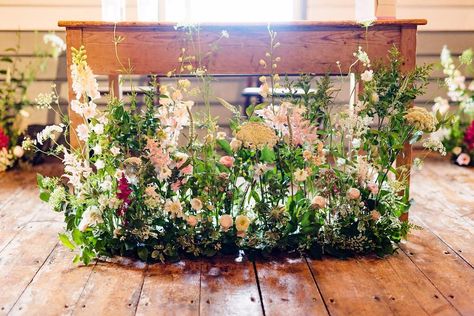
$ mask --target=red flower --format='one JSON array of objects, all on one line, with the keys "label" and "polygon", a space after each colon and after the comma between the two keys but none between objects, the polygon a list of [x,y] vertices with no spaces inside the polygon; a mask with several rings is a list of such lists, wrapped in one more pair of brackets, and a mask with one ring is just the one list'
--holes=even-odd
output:
[{"label": "red flower", "polygon": [[0,149],[4,148],[8,148],[9,142],[9,138],[4,132],[2,128],[0,128]]},{"label": "red flower", "polygon": [[129,186],[129,184],[124,174],[122,172],[122,176],[119,182],[118,187],[119,191],[117,193],[117,198],[123,201],[122,205],[118,211],[117,210],[117,215],[120,216],[124,216],[124,215],[127,210],[130,203],[130,201],[129,197],[132,192],[132,191]]},{"label": "red flower", "polygon": [[467,146],[468,150],[470,151],[474,149],[474,121],[472,121],[470,126],[466,129],[464,136],[464,142]]}]

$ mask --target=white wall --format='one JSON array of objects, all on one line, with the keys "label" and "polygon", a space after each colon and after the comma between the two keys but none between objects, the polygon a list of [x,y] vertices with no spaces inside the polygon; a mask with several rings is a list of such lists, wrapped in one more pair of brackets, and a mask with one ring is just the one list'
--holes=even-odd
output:
[{"label": "white wall", "polygon": [[[0,0],[0,30],[45,30],[58,29],[57,20],[100,20],[101,16],[100,9],[101,0]],[[428,18],[429,24],[420,29],[424,30],[461,30],[470,31],[474,30],[474,0],[398,0],[398,18]],[[354,19],[354,4],[356,0],[305,0],[308,6],[307,15],[308,20],[343,20]],[[127,0],[127,16],[131,19],[136,18],[136,0]]]},{"label": "white wall", "polygon": [[[474,0],[397,0],[397,18],[423,18],[428,20],[428,25],[420,27],[420,30],[431,31],[474,31]],[[354,20],[354,12],[355,0],[308,0],[308,10],[307,15],[309,20]]]}]

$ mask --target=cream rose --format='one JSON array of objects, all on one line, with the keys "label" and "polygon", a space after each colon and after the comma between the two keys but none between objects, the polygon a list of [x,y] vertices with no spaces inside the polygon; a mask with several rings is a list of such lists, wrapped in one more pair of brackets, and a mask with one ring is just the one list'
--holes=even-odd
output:
[{"label": "cream rose", "polygon": [[190,201],[192,209],[197,210],[195,211],[200,211],[202,209],[203,205],[202,201],[198,198],[194,198]]},{"label": "cream rose", "polygon": [[323,197],[318,195],[313,198],[311,202],[311,206],[318,209],[326,207],[327,203],[327,202],[326,198]]},{"label": "cream rose", "polygon": [[227,231],[233,224],[233,220],[232,216],[228,214],[225,214],[221,216],[219,220],[220,225],[224,231]]},{"label": "cream rose", "polygon": [[235,224],[236,228],[238,232],[246,232],[250,224],[250,220],[247,216],[243,215],[239,215],[236,217]]}]

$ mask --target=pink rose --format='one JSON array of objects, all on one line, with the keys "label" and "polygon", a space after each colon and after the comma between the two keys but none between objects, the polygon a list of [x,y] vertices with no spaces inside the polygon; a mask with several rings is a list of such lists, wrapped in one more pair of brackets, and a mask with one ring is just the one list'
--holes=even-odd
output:
[{"label": "pink rose", "polygon": [[219,162],[225,166],[225,167],[230,168],[233,166],[235,159],[233,157],[229,156],[224,156],[220,158]]}]

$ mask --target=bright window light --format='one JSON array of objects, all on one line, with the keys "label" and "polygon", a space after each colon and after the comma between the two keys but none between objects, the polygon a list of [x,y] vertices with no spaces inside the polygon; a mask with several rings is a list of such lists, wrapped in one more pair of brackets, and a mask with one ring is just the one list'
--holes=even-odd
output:
[{"label": "bright window light", "polygon": [[183,21],[198,22],[260,22],[283,21],[290,21],[294,19],[294,0],[166,0],[166,20],[179,22]]}]

